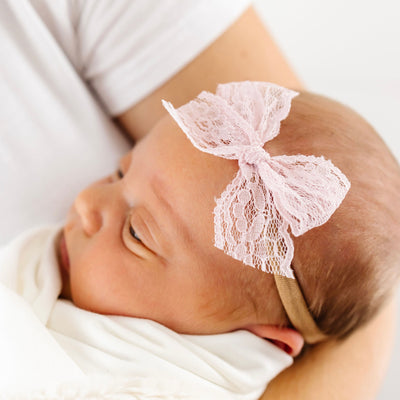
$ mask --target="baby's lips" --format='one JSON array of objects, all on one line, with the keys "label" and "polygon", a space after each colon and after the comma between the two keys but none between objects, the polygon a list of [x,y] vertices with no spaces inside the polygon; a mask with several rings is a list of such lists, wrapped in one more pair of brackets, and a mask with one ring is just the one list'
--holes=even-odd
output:
[{"label": "baby's lips", "polygon": [[60,239],[59,246],[60,259],[62,268],[66,271],[69,272],[69,266],[70,266],[68,253],[64,234],[62,234]]}]

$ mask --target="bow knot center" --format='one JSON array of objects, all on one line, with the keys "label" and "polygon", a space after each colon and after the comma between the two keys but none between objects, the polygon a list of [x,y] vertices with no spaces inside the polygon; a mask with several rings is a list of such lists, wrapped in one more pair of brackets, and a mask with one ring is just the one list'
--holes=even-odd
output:
[{"label": "bow knot center", "polygon": [[249,164],[254,164],[256,165],[263,161],[266,161],[270,159],[270,156],[268,152],[264,150],[262,146],[260,145],[251,145],[245,147],[242,152],[239,159],[239,162]]}]

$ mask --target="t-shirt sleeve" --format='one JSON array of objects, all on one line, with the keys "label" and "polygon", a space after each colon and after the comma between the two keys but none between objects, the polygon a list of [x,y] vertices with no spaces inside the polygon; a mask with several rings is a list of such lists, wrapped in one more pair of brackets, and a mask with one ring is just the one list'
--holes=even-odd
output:
[{"label": "t-shirt sleeve", "polygon": [[92,88],[110,115],[118,115],[145,97],[164,83],[193,59],[227,29],[250,5],[250,0],[171,0],[167,1],[151,0],[82,0],[75,4],[76,25],[75,30],[80,74]]}]

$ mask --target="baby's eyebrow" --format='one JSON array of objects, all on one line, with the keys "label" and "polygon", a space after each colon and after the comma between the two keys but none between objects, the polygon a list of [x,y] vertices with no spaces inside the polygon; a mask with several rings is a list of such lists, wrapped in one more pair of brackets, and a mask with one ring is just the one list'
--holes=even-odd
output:
[{"label": "baby's eyebrow", "polygon": [[175,231],[180,234],[182,239],[186,245],[193,245],[195,242],[191,233],[188,227],[182,217],[168,199],[169,196],[164,195],[169,192],[166,184],[157,176],[153,175],[153,176],[150,180],[150,186],[155,196],[174,222],[175,224]]}]

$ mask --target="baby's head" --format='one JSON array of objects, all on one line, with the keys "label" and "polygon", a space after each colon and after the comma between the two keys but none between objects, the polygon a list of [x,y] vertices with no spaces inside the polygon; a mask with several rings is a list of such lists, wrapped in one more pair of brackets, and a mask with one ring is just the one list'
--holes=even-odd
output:
[{"label": "baby's head", "polygon": [[333,161],[350,180],[351,187],[343,202],[327,223],[294,239],[295,249],[293,267],[312,315],[320,330],[329,336],[344,337],[372,318],[381,306],[390,296],[399,280],[400,270],[400,172],[399,165],[381,138],[367,122],[351,109],[329,99],[309,93],[303,93],[293,100],[291,112],[281,127],[281,133],[271,144],[270,149],[276,154],[306,154],[321,155]]},{"label": "baby's head", "polygon": [[[288,344],[297,353],[296,344],[300,343],[287,318],[276,288],[273,275],[248,266],[214,247],[214,217],[215,199],[221,195],[238,171],[238,162],[208,154],[195,148],[171,117],[166,115],[122,160],[117,172],[81,191],[70,211],[60,244],[60,256],[64,296],[71,298],[77,306],[99,313],[131,316],[152,319],[182,333],[208,334],[247,329],[265,337]],[[370,318],[388,296],[398,276],[399,254],[397,247],[400,239],[399,213],[400,173],[397,163],[372,128],[357,115],[345,107],[319,96],[303,93],[293,100],[289,116],[283,121],[279,135],[264,146],[271,156],[298,154],[320,156],[330,159],[351,181],[352,187],[341,206],[326,223],[294,239],[295,250],[292,265],[313,317],[322,331],[331,336],[343,336]]]}]

